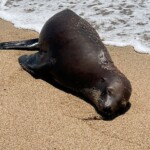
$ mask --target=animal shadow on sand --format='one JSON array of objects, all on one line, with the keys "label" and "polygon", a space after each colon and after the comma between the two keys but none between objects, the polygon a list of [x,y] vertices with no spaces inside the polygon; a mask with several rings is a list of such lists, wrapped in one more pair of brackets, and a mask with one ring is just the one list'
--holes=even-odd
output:
[{"label": "animal shadow on sand", "polygon": [[67,93],[69,93],[76,96],[81,99],[83,100],[94,107],[96,111],[100,116],[100,117],[95,116],[91,117],[89,117],[81,119],[81,120],[86,121],[95,120],[99,120],[110,121],[115,119],[115,118],[124,114],[130,109],[131,105],[130,101],[125,109],[112,116],[105,116],[98,111],[98,110],[92,102],[81,94],[77,92],[67,88],[54,81],[54,79],[45,73],[45,70],[42,71],[39,71],[43,73],[42,74],[38,72],[37,74],[32,74],[30,73],[31,76],[36,79],[41,79],[46,82],[59,89]]}]

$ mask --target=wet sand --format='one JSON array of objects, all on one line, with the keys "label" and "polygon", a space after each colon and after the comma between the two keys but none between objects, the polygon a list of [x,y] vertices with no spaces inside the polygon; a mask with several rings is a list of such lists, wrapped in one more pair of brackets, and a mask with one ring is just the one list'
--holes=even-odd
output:
[{"label": "wet sand", "polygon": [[[66,150],[70,149],[77,150],[150,150],[150,71],[150,55],[136,53],[132,47],[119,47],[107,46],[113,60],[116,65],[128,78],[131,82],[133,90],[130,100],[132,105],[129,111],[125,114],[111,121],[97,120],[92,119],[98,116],[93,107],[80,98],[57,88],[41,79],[36,79],[22,69],[18,63],[18,57],[24,54],[34,53],[35,52],[21,51],[4,51],[0,50],[0,149],[3,150],[49,150],[59,150],[61,149]],[[16,29],[11,23],[1,20],[0,21],[0,42],[16,40],[20,40],[38,37],[38,33],[28,30]]]}]

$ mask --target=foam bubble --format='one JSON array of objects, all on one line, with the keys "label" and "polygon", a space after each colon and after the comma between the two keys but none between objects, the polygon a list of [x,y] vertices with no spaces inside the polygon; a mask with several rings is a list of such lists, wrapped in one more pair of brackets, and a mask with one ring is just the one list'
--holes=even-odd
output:
[{"label": "foam bubble", "polygon": [[62,0],[58,1],[54,0],[37,0],[39,1],[34,0],[30,1],[24,0],[0,0],[0,17],[6,20],[13,22],[16,27],[35,30],[39,33],[46,20],[58,12],[67,8],[71,9],[79,15],[88,21],[98,32],[100,36],[103,40],[105,44],[120,46],[125,46],[130,45],[134,47],[137,52],[146,53],[150,53],[150,10],[149,12],[150,5],[149,0],[136,1],[130,0],[122,0],[118,1],[110,0],[105,1],[105,0],[75,0],[77,1],[69,0]]}]

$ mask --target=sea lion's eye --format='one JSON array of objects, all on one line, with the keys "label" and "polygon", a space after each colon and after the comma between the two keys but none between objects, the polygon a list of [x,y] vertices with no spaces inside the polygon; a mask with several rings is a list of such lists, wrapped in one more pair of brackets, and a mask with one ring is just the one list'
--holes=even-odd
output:
[{"label": "sea lion's eye", "polygon": [[107,92],[110,96],[112,94],[110,90],[107,90]]},{"label": "sea lion's eye", "polygon": [[102,82],[105,82],[105,79],[104,78],[100,78],[101,83]]},{"label": "sea lion's eye", "polygon": [[113,89],[112,88],[108,88],[107,91],[108,94],[111,95],[113,94]]},{"label": "sea lion's eye", "polygon": [[106,93],[104,90],[101,94],[101,96],[104,96]]}]

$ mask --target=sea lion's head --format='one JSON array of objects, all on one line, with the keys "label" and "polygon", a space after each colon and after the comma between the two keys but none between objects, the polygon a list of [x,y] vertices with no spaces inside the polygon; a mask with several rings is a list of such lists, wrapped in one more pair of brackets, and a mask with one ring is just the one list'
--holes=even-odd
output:
[{"label": "sea lion's head", "polygon": [[110,117],[116,116],[125,112],[128,108],[130,104],[129,101],[129,99],[131,95],[131,85],[129,81],[125,76],[117,77],[113,76],[113,78],[105,78],[103,82],[105,83],[102,83],[107,85],[100,88],[100,93],[99,100],[98,100],[96,105],[97,109],[103,116],[107,118],[108,117],[112,118]]},{"label": "sea lion's head", "polygon": [[130,106],[129,99],[131,95],[131,85],[128,79],[124,76],[114,76],[107,78],[103,78],[100,83],[99,86],[92,88],[86,93],[86,96],[93,102],[98,113],[100,113],[103,117],[105,119],[112,119],[119,115],[123,114],[124,113],[128,110]]}]

